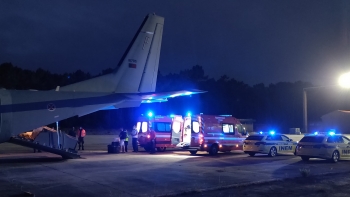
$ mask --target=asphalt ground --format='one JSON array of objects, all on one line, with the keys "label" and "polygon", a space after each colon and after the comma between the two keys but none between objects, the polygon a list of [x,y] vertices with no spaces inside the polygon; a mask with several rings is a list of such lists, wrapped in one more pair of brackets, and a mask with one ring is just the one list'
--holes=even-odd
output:
[{"label": "asphalt ground", "polygon": [[21,196],[25,192],[33,193],[36,197],[59,196],[127,196],[170,196],[183,195],[218,196],[216,191],[223,191],[222,189],[232,189],[251,185],[275,183],[301,176],[300,170],[307,170],[311,176],[333,173],[348,173],[350,161],[342,161],[336,164],[320,159],[312,159],[308,162],[304,162],[298,157],[291,155],[283,155],[272,158],[265,155],[258,155],[252,158],[242,152],[220,153],[216,156],[211,156],[204,152],[200,152],[195,156],[190,155],[189,152],[175,150],[152,154],[146,152],[118,154],[107,154],[107,144],[111,136],[90,136],[86,141],[86,150],[80,152],[82,159],[65,160],[58,156],[48,153],[32,153],[32,149],[25,148],[9,144],[0,144],[0,196]]}]

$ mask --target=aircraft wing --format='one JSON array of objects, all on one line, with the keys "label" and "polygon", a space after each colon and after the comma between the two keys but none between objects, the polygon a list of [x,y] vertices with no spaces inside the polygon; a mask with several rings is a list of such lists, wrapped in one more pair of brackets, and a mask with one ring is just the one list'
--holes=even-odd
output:
[{"label": "aircraft wing", "polygon": [[141,95],[142,101],[142,103],[149,103],[160,102],[164,102],[168,101],[168,98],[173,98],[181,96],[189,96],[195,94],[204,93],[208,91],[206,91],[194,89],[192,90],[182,90],[178,91],[162,92],[156,93],[158,92],[146,94],[148,93],[146,93]]}]

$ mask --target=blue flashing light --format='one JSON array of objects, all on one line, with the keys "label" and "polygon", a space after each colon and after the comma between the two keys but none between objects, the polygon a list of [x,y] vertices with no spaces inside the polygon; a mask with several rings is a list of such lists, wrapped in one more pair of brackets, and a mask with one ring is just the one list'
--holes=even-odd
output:
[{"label": "blue flashing light", "polygon": [[187,116],[191,116],[191,112],[189,112],[188,111]]},{"label": "blue flashing light", "polygon": [[187,92],[183,94],[187,95],[191,95],[193,93],[191,92]]},{"label": "blue flashing light", "polygon": [[272,129],[269,133],[272,135],[276,134],[275,133],[274,129],[273,131]]},{"label": "blue flashing light", "polygon": [[153,113],[152,112],[148,112],[147,116],[148,115],[150,117],[154,116],[153,115]]},{"label": "blue flashing light", "polygon": [[175,115],[174,114],[170,114],[170,116],[172,119]]},{"label": "blue flashing light", "polygon": [[335,133],[334,131],[330,131],[329,134],[330,135],[332,136],[336,134]]},{"label": "blue flashing light", "polygon": [[315,133],[314,131],[314,135],[318,135],[318,131],[316,131]]},{"label": "blue flashing light", "polygon": [[263,132],[261,131],[258,133],[263,134]]}]

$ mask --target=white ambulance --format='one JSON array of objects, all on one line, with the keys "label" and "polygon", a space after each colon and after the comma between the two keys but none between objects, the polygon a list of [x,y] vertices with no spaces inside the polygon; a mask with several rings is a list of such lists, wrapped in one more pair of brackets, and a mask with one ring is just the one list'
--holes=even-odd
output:
[{"label": "white ambulance", "polygon": [[182,137],[182,142],[176,146],[187,150],[192,154],[196,154],[198,150],[199,151],[206,151],[212,155],[216,155],[218,151],[223,152],[229,152],[232,150],[242,150],[243,146],[243,142],[247,136],[247,133],[245,129],[239,121],[239,120],[229,115],[207,115],[199,114],[201,115],[188,116],[184,118],[184,123]]}]

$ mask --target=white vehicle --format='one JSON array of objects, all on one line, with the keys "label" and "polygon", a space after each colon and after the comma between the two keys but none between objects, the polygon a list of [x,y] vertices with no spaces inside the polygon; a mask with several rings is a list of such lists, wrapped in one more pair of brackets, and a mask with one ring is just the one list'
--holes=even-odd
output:
[{"label": "white vehicle", "polygon": [[319,158],[328,159],[335,163],[339,161],[337,160],[350,158],[350,140],[346,136],[339,134],[334,134],[334,131],[327,134],[319,134],[316,132],[315,134],[311,135],[304,136],[300,141],[297,146],[296,155],[301,157],[302,161],[307,161],[311,158]]},{"label": "white vehicle", "polygon": [[295,153],[297,142],[295,142],[291,139],[284,135],[280,134],[276,134],[273,132],[269,132],[271,133],[263,134],[265,133],[255,134],[251,135],[246,138],[243,145],[243,151],[253,157],[256,153],[260,153],[267,154],[272,157],[276,156],[278,154]]}]

